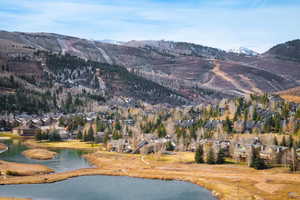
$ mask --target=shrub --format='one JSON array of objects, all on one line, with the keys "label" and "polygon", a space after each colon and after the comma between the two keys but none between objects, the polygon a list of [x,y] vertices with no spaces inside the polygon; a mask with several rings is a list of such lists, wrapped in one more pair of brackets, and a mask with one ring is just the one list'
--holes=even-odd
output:
[{"label": "shrub", "polygon": [[203,150],[202,146],[200,146],[196,149],[195,156],[195,162],[198,163],[204,163],[203,154]]}]

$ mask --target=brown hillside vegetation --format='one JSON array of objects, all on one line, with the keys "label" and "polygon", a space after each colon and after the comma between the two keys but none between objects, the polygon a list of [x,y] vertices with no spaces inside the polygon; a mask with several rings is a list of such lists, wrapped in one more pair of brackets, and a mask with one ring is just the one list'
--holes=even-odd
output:
[{"label": "brown hillside vegetation", "polygon": [[294,87],[296,88],[292,88],[287,90],[281,91],[276,94],[278,94],[284,99],[288,101],[294,102],[296,103],[300,103],[300,87]]}]

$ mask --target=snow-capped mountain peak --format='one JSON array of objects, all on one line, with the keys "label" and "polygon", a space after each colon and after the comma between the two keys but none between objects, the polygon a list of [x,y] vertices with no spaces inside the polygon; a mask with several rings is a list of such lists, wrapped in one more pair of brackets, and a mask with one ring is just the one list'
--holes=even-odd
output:
[{"label": "snow-capped mountain peak", "polygon": [[240,48],[236,48],[228,50],[228,52],[240,54],[244,54],[250,56],[255,56],[259,54],[259,53],[256,52],[248,48],[244,47],[238,47]]},{"label": "snow-capped mountain peak", "polygon": [[99,40],[99,42],[112,44],[116,45],[120,45],[124,44],[124,42],[113,40],[107,39],[103,39],[105,40]]}]

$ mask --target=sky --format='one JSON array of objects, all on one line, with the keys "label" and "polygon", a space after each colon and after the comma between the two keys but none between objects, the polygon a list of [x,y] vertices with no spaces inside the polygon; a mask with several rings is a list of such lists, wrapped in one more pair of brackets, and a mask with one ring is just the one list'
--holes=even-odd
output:
[{"label": "sky", "polygon": [[48,32],[74,36],[96,40],[110,39],[119,41],[142,40],[165,40],[191,42],[226,50],[239,47],[247,47],[259,52],[264,52],[276,44],[300,38],[300,0],[62,0],[0,0],[0,30],[27,32]]}]

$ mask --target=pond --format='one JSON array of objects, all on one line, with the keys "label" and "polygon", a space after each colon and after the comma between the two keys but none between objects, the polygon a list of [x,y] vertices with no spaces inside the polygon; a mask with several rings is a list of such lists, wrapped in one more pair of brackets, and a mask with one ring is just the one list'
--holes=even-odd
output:
[{"label": "pond", "polygon": [[[106,176],[98,176],[85,176],[73,178],[59,182],[47,184],[34,184],[12,185],[4,185],[0,186],[0,197],[32,198],[34,200],[108,200],[216,200],[209,191],[194,184],[180,181],[173,181],[151,180],[126,177]],[[9,147],[7,151],[0,153],[0,160],[24,163],[43,164],[53,169],[57,172],[62,172],[82,168],[90,167],[87,161],[80,156],[85,152],[78,150],[67,149],[57,150],[58,154],[54,159],[46,161],[41,161],[29,159],[22,155],[21,153],[28,148],[22,144],[22,142],[18,140],[6,140],[0,142],[4,143]]]},{"label": "pond", "polygon": [[35,160],[27,158],[21,154],[23,151],[29,149],[19,140],[1,140],[0,142],[5,144],[8,146],[8,150],[4,152],[0,153],[0,160],[5,160],[5,161],[25,163],[34,164],[42,164],[47,166],[52,169],[56,172],[62,172],[77,169],[91,167],[85,159],[81,157],[85,152],[80,150],[71,149],[67,149],[55,150],[58,154],[54,159],[50,160]]},{"label": "pond", "polygon": [[194,184],[180,181],[170,181],[152,180],[126,177],[106,176],[84,176],[65,180],[65,181],[48,184],[37,184],[15,185],[10,185],[0,186],[0,196],[11,196],[16,197],[31,198],[34,200],[107,200],[216,200],[209,191]]}]

